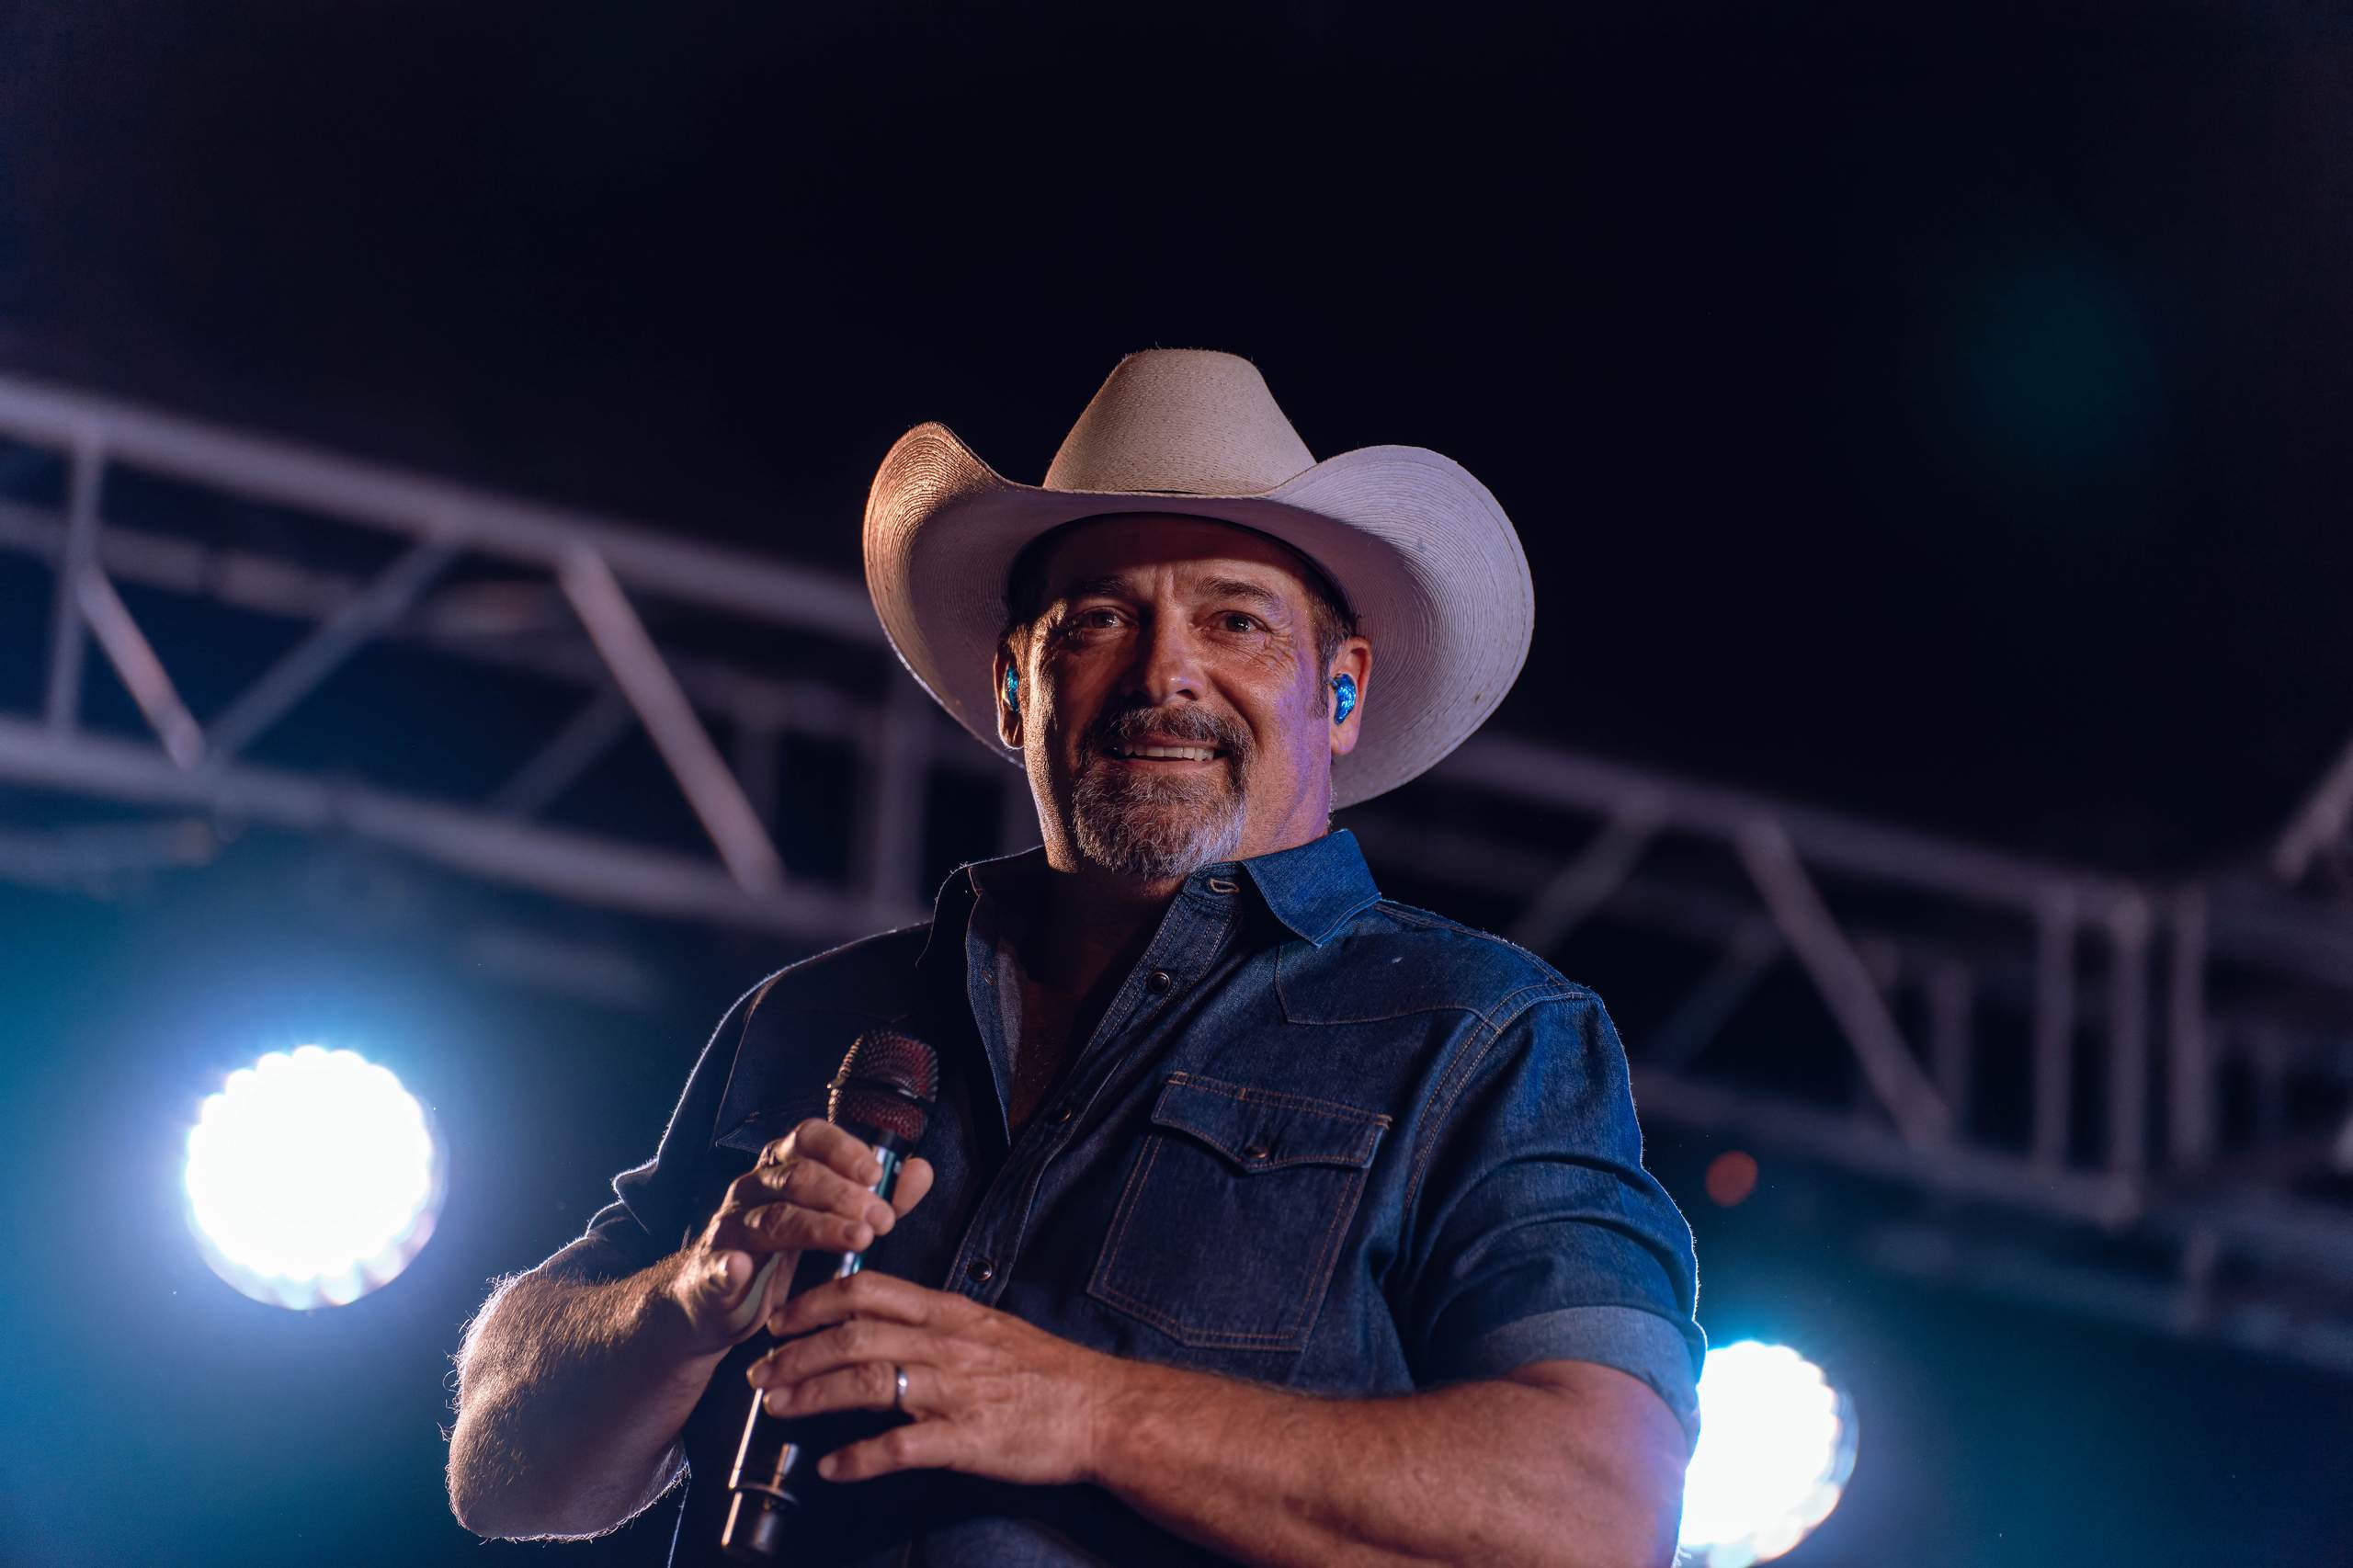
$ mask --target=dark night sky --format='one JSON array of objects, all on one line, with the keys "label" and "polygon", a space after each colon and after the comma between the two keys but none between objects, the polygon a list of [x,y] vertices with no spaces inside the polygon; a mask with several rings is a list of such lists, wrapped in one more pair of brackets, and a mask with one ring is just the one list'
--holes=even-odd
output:
[{"label": "dark night sky", "polygon": [[888,442],[919,418],[942,417],[1012,477],[1030,481],[1116,357],[1148,345],[1224,347],[1255,358],[1315,451],[1403,440],[1455,455],[1497,492],[1529,541],[1544,624],[1504,724],[1599,752],[2131,869],[2194,870],[2263,845],[2353,723],[2331,677],[2348,653],[2338,586],[2353,575],[2353,36],[2287,6],[1728,8],[1648,19],[1297,4],[1222,11],[702,7],[403,6],[394,11],[252,5],[62,8],[24,19],[6,58],[10,133],[0,146],[0,363],[28,372],[852,570],[862,493]]},{"label": "dark night sky", "polygon": [[[1536,566],[1541,627],[1501,727],[1699,777],[2162,877],[2258,851],[2353,728],[2345,585],[2353,572],[2353,26],[2295,4],[1843,4],[1620,14],[1290,2],[1251,7],[312,4],[27,6],[0,12],[0,369],[851,571],[865,487],[894,437],[940,417],[1011,477],[1030,482],[1116,358],[1149,345],[1223,347],[1255,358],[1313,451],[1405,441],[1457,457],[1503,500]],[[28,1539],[49,1562],[642,1562],[648,1527],[594,1549],[476,1548],[438,1508],[438,1366],[487,1274],[529,1264],[573,1233],[610,1172],[643,1157],[702,1031],[776,954],[573,911],[582,929],[670,978],[655,1018],[553,1000],[440,966],[438,892],[362,854],[411,926],[319,914],[321,872],[265,850],[131,906],[0,892],[0,991],[28,1049],[2,1053],[0,1171],[32,1204],[21,1277],[0,1280],[0,1555]],[[2285,1366],[1894,1283],[1839,1247],[1855,1194],[1778,1167],[1755,1207],[1723,1215],[1688,1200],[1708,1142],[1654,1129],[1651,1157],[1699,1224],[1711,1334],[1811,1327],[1855,1369],[1870,1456],[1843,1510],[1797,1563],[2312,1562],[2353,1527],[2336,1443],[2353,1395]],[[476,1158],[412,1275],[348,1310],[289,1320],[219,1289],[178,1235],[168,1137],[199,1078],[293,1028],[383,1040]],[[518,898],[476,889],[461,920],[544,917]],[[119,1477],[169,1471],[175,1487],[142,1513]]]}]

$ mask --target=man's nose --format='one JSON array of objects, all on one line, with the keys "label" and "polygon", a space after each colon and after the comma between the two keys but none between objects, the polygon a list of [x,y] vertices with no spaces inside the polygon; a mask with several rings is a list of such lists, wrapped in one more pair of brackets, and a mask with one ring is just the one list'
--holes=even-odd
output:
[{"label": "man's nose", "polygon": [[1202,693],[1202,681],[1190,627],[1183,616],[1155,615],[1147,621],[1129,673],[1129,686],[1153,708],[1178,701],[1199,700]]}]

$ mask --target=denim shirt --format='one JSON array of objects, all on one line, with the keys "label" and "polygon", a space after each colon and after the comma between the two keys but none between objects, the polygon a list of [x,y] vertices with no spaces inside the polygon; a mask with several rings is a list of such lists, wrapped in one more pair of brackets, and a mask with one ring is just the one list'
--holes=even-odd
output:
[{"label": "denim shirt", "polygon": [[[825,1087],[854,1037],[885,1021],[931,1042],[941,1060],[940,1099],[918,1152],[936,1167],[934,1190],[868,1252],[866,1266],[969,1297],[1100,1351],[1327,1395],[1395,1395],[1559,1358],[1602,1363],[1643,1380],[1697,1437],[1695,1380],[1701,1357],[1691,1232],[1644,1167],[1622,1048],[1598,998],[1507,941],[1380,897],[1352,834],[1342,831],[1278,854],[1203,867],[1188,878],[1051,1098],[1010,1134],[1013,1047],[977,885],[1043,853],[961,869],[942,887],[931,923],[869,938],[780,971],[736,1003],[702,1054],[653,1161],[615,1178],[616,1200],[544,1268],[600,1279],[642,1269],[692,1239],[763,1145],[825,1108]],[[814,1478],[803,1563],[1027,1565],[1223,1561],[1145,1520],[1099,1488],[1018,1486],[937,1471],[835,1486]],[[771,1342],[761,1334],[724,1361],[683,1435],[689,1476],[671,1563],[715,1563],[727,1475],[751,1397],[741,1369]]]}]

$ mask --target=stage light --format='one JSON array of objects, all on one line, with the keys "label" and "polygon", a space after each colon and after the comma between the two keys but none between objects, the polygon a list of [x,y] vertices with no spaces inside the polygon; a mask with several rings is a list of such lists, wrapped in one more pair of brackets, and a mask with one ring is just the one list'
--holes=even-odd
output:
[{"label": "stage light", "polygon": [[1705,1190],[1711,1200],[1723,1207],[1735,1207],[1751,1196],[1758,1184],[1759,1167],[1755,1158],[1744,1151],[1733,1150],[1717,1155],[1707,1167],[1704,1178]]},{"label": "stage light", "polygon": [[1708,1352],[1699,1385],[1701,1436],[1687,1473],[1680,1562],[1698,1568],[1739,1568],[1780,1556],[1798,1544],[1836,1508],[1853,1464],[1857,1430],[1850,1401],[1828,1382],[1821,1369],[1787,1346],[1744,1340]]},{"label": "stage light", "polygon": [[188,1138],[185,1181],[188,1220],[207,1262],[226,1282],[257,1301],[295,1309],[347,1304],[398,1276],[428,1239],[442,1197],[446,1158],[426,1111],[391,1072],[349,1051],[306,1045],[289,1052],[272,1052],[228,1076],[223,1091],[207,1097]]}]

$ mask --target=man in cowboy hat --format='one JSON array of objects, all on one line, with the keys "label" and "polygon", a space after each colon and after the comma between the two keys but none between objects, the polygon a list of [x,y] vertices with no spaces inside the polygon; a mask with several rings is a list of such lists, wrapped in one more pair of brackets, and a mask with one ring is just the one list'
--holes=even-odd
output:
[{"label": "man in cowboy hat", "polygon": [[[1672,1555],[1699,1348],[1689,1231],[1642,1163],[1622,1051],[1598,1000],[1520,949],[1379,895],[1354,840],[1327,813],[1405,782],[1456,747],[1498,704],[1525,658],[1534,613],[1526,560],[1489,492],[1436,452],[1377,446],[1315,462],[1249,363],[1226,354],[1155,349],[1123,359],[1074,427],[1040,487],[1006,482],[939,425],[914,429],[884,459],[866,515],[867,573],[879,615],[908,669],[970,731],[1027,768],[1043,846],[951,876],[927,925],[856,943],[775,974],[733,1008],[696,1067],[654,1161],[625,1175],[585,1236],[494,1296],[467,1334],[450,1467],[453,1506],[478,1534],[571,1537],[611,1529],[692,1472],[671,1562],[716,1561],[728,1466],[750,1397],[779,1417],[867,1423],[826,1457],[789,1542],[798,1562],[1490,1562],[1660,1564]],[[927,1039],[939,1052],[939,1107],[888,1204],[870,1149],[815,1113],[846,1042],[878,1023]],[[798,1253],[865,1247],[865,1271],[787,1296]]]}]

